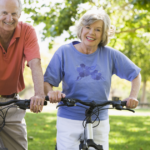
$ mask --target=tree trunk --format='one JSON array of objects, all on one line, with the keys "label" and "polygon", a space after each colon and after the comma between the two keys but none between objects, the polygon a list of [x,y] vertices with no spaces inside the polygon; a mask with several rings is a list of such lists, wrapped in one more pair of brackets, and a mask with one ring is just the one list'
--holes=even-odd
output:
[{"label": "tree trunk", "polygon": [[147,102],[146,95],[146,82],[148,81],[144,81],[143,83],[142,94],[140,102],[142,103],[146,103]]}]

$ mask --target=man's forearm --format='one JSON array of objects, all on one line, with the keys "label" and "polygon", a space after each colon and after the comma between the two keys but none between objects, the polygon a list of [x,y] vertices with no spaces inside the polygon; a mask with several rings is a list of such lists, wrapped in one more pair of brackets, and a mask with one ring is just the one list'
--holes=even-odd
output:
[{"label": "man's forearm", "polygon": [[29,62],[29,66],[31,69],[32,73],[32,77],[34,85],[35,96],[36,95],[44,95],[44,83],[43,74],[40,61],[39,59],[34,59]]}]

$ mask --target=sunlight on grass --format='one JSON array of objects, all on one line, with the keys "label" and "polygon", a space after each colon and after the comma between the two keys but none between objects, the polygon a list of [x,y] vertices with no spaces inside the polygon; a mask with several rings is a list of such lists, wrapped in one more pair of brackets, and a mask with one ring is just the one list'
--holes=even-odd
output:
[{"label": "sunlight on grass", "polygon": [[[149,150],[150,148],[150,116],[115,116],[111,115],[110,118],[110,128],[109,143],[110,147],[109,150]],[[27,113],[25,117],[27,123],[28,139],[28,146],[29,150],[53,150],[55,149],[56,139],[56,112],[52,112],[54,113],[41,113],[39,114]]]},{"label": "sunlight on grass", "polygon": [[123,125],[123,122],[116,122],[116,124],[117,126],[122,125]]},{"label": "sunlight on grass", "polygon": [[27,123],[28,139],[28,146],[29,150],[53,150],[55,146],[56,142],[56,113],[41,113],[39,114],[27,113],[25,117]]},{"label": "sunlight on grass", "polygon": [[[109,140],[110,150],[131,150],[148,150],[150,146],[149,142],[150,140],[150,127],[149,129],[150,123],[150,117],[136,116],[110,116],[110,125],[111,129],[110,132],[110,136]],[[123,123],[120,123],[121,122]]]}]

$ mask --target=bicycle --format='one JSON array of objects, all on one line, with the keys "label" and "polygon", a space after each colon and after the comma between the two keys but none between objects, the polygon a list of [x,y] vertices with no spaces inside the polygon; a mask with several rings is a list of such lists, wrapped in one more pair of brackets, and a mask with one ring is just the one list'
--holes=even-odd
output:
[{"label": "bicycle", "polygon": [[[21,99],[23,100],[13,99],[15,100],[11,100],[6,102],[0,102],[0,106],[5,106],[7,107],[2,107],[4,108],[0,109],[0,116],[2,119],[3,120],[1,124],[0,122],[0,130],[1,132],[4,127],[5,125],[5,120],[7,113],[8,112],[10,108],[15,107],[17,107],[24,110],[29,109],[30,109],[30,99]],[[45,101],[44,100],[44,105],[47,105],[47,101]],[[5,113],[4,114],[3,110],[6,109]],[[45,100],[47,99],[45,96]]]},{"label": "bicycle", "polygon": [[[24,99],[20,100],[14,99],[15,100],[11,100],[6,102],[0,102],[0,106],[4,106],[4,107],[0,109],[0,115],[2,122],[0,124],[0,132],[2,131],[5,125],[5,121],[7,113],[8,112],[10,108],[15,107],[17,107],[24,110],[29,109],[30,109],[30,99],[26,99],[22,100]],[[0,138],[0,142],[2,146],[3,147],[4,147],[3,143]],[[0,150],[9,150],[6,148],[0,148]],[[47,105],[47,101],[44,101],[44,105]],[[6,109],[5,111],[3,110]]]},{"label": "bicycle", "polygon": [[[103,150],[103,146],[101,145],[96,144],[93,139],[93,128],[99,125],[100,121],[99,117],[98,117],[100,110],[105,109],[114,109],[114,108],[118,110],[126,110],[134,112],[134,110],[126,108],[122,108],[127,105],[125,104],[128,102],[119,100],[113,101],[104,101],[97,104],[94,101],[90,102],[84,102],[78,99],[75,99],[63,98],[60,100],[64,103],[63,104],[57,105],[56,109],[57,108],[63,106],[71,107],[76,106],[81,106],[76,103],[79,103],[83,105],[88,106],[89,106],[89,108],[85,110],[85,119],[83,121],[84,132],[84,136],[80,141],[79,150],[88,150],[89,147],[92,147],[96,149],[97,150]],[[93,114],[97,116],[95,120],[93,122],[91,118]],[[107,105],[111,105],[114,107],[110,108],[102,108]],[[97,125],[93,127],[93,123],[98,119],[98,123]],[[57,150],[57,144],[56,142],[55,150]]]}]

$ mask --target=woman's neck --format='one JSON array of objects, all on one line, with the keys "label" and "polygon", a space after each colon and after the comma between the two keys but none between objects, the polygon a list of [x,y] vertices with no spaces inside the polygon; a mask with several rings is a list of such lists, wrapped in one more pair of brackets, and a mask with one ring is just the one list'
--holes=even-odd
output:
[{"label": "woman's neck", "polygon": [[85,46],[82,42],[73,46],[80,52],[84,54],[90,54],[94,53],[97,49],[99,47],[95,47]]}]

